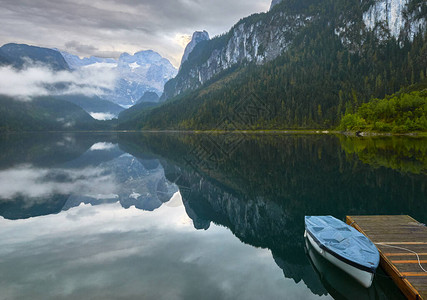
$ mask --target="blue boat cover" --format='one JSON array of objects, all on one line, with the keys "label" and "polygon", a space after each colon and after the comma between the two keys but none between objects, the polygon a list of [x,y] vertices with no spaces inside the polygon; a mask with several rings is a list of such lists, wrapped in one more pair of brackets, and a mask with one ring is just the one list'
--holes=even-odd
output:
[{"label": "blue boat cover", "polygon": [[342,258],[347,262],[367,271],[374,272],[378,266],[380,259],[379,253],[375,245],[364,235],[354,228],[331,216],[305,216],[305,226],[307,233],[311,235],[321,248],[327,251],[338,258]]}]

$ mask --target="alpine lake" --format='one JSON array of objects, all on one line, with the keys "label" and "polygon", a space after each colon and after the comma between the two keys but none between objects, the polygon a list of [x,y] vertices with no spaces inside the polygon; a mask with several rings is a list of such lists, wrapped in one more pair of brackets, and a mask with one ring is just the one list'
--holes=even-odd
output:
[{"label": "alpine lake", "polygon": [[0,135],[0,299],[343,299],[404,299],[403,295],[380,268],[372,286],[366,289],[322,258],[315,255],[303,236],[305,215],[332,215],[342,220],[348,215],[406,214],[427,224],[427,137],[350,137],[342,135],[302,134],[182,133],[30,133]]}]

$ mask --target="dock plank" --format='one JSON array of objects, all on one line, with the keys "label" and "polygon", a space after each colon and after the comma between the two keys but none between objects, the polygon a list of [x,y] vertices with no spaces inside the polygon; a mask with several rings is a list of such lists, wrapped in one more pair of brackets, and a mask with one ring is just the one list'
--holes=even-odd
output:
[{"label": "dock plank", "polygon": [[409,216],[401,215],[403,216],[347,216],[346,222],[370,238],[379,250],[381,257],[381,267],[386,271],[408,299],[422,299],[427,300],[427,273],[420,267],[417,256],[410,251],[416,252],[419,256],[420,262],[424,269],[427,269],[427,227]]},{"label": "dock plank", "polygon": [[[417,256],[413,253],[407,252],[385,252],[384,250],[384,255],[388,256],[389,257],[396,257],[392,259],[406,259],[406,257],[411,256],[415,257]],[[422,259],[427,258],[427,253],[417,253],[421,260]]]}]

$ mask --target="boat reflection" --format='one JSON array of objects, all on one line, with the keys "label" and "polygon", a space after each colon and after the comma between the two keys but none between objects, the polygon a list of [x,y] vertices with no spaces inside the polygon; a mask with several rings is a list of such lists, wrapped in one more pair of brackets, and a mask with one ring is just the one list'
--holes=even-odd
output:
[{"label": "boat reflection", "polygon": [[378,269],[373,283],[370,288],[366,288],[361,285],[349,275],[322,257],[313,247],[306,237],[305,239],[305,252],[314,270],[320,279],[323,285],[331,296],[335,299],[352,299],[356,300],[371,299],[404,299],[404,298],[400,291],[389,285],[386,289],[382,285],[382,279],[386,279],[386,275],[382,271]]}]

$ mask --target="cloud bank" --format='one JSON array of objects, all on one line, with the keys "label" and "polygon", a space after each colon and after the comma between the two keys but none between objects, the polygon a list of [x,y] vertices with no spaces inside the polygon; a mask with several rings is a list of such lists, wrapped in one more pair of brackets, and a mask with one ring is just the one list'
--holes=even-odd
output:
[{"label": "cloud bank", "polygon": [[100,66],[96,68],[83,68],[73,71],[54,71],[46,66],[34,64],[29,64],[21,70],[14,69],[13,67],[7,66],[0,67],[0,94],[5,95],[23,100],[28,100],[32,97],[52,95],[69,95],[78,94],[88,96],[101,96],[114,89],[117,79],[117,74],[108,66]]},{"label": "cloud bank", "polygon": [[0,30],[0,44],[11,42],[32,44],[52,48],[56,47],[83,56],[91,56],[116,57],[123,52],[133,53],[141,50],[152,49],[169,59],[174,65],[178,66],[185,47],[184,41],[196,30],[206,30],[213,36],[226,32],[240,19],[254,13],[268,10],[271,0],[167,0],[99,0],[95,1],[67,0],[56,1],[46,0],[2,0],[0,14],[1,23]]}]

